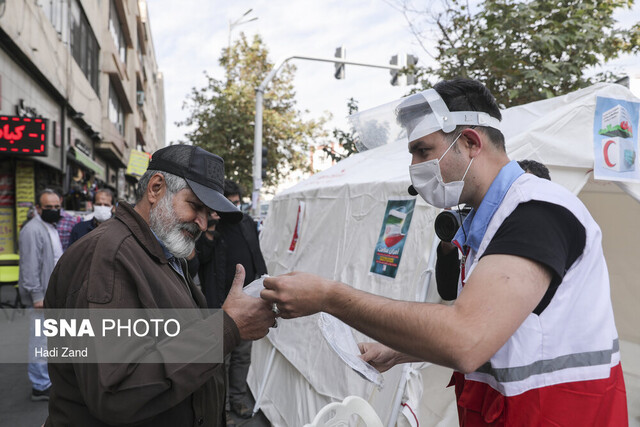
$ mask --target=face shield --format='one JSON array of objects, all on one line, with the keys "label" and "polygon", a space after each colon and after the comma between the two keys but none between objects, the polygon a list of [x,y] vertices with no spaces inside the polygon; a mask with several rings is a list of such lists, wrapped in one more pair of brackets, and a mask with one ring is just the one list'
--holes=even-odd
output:
[{"label": "face shield", "polygon": [[429,89],[380,106],[351,115],[348,119],[356,136],[356,147],[360,152],[399,140],[410,142],[440,130],[446,133],[454,131],[456,127],[462,125],[491,127],[499,130],[500,121],[484,112],[472,111],[460,111],[450,112],[446,104],[435,89]]}]

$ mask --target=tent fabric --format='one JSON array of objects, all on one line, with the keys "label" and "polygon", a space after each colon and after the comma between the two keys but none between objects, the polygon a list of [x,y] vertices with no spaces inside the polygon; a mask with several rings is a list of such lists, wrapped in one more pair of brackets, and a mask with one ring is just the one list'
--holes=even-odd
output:
[{"label": "tent fabric", "polygon": [[[261,237],[261,244],[270,275],[278,275],[295,269],[313,273],[350,284],[360,289],[398,299],[415,300],[421,292],[428,253],[421,248],[425,240],[432,241],[434,234],[432,224],[437,211],[422,201],[416,202],[397,276],[393,279],[368,273],[371,264],[388,200],[399,200],[412,198],[407,194],[409,154],[404,143],[395,143],[355,156],[340,163],[340,168],[329,174],[319,174],[302,183],[305,192],[282,192],[272,203]],[[325,397],[320,408],[331,401],[340,400],[349,395],[358,395],[368,399],[372,396],[380,396],[376,409],[383,420],[389,417],[397,383],[401,368],[384,374],[384,386],[380,390],[361,378],[344,364],[325,341],[318,326],[318,315],[281,321],[277,330],[269,334],[268,340],[319,395]],[[301,230],[295,251],[288,252],[296,223],[298,206],[302,200],[305,204],[304,215],[301,219]],[[372,187],[372,179],[381,173],[379,164],[388,162],[388,167],[384,167],[385,180]],[[367,337],[354,330],[356,341],[371,341]],[[428,297],[433,301],[440,301],[434,286]],[[287,420],[286,425],[296,425],[297,420]],[[269,381],[278,381],[274,371]],[[305,422],[313,418],[314,413],[308,413]]]},{"label": "tent fabric", "polygon": [[[406,141],[396,141],[378,148],[354,155],[280,193],[272,200],[261,237],[261,246],[270,275],[278,275],[297,269],[346,283],[358,289],[396,299],[417,300],[423,289],[427,262],[434,237],[432,222],[439,211],[418,198],[396,278],[392,279],[369,273],[370,267],[388,201],[408,199],[410,157]],[[508,109],[503,112],[502,128],[507,141],[507,153],[514,160],[529,159],[540,161],[549,167],[552,179],[580,196],[603,229],[603,244],[611,277],[613,305],[621,341],[622,363],[628,390],[630,419],[640,419],[640,361],[634,357],[640,347],[637,308],[640,304],[640,287],[631,267],[637,263],[636,243],[640,238],[637,220],[640,214],[640,183],[615,183],[593,180],[593,123],[597,96],[638,101],[625,87],[611,84],[598,84],[571,94]],[[318,410],[331,401],[341,401],[348,395],[358,395],[371,403],[384,422],[388,423],[402,370],[398,365],[384,375],[384,386],[379,389],[361,378],[344,364],[323,339],[315,317],[281,321],[278,330],[254,345],[249,385],[256,396],[270,349],[275,346],[277,355],[265,390],[262,409],[275,426],[299,426],[312,420]],[[418,364],[406,387],[406,399],[420,401],[417,410],[420,426],[457,425],[453,390],[445,388],[452,370],[434,365]],[[289,251],[301,201],[305,204],[296,250]],[[432,279],[426,301],[440,302]],[[354,330],[356,341],[371,340]]]}]

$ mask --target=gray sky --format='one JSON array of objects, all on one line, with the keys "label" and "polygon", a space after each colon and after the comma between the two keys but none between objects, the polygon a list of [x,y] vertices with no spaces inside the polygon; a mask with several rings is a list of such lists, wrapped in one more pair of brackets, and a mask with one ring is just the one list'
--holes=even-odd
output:
[{"label": "gray sky", "polygon": [[[231,35],[234,40],[241,31],[250,36],[259,32],[267,46],[273,62],[292,55],[332,57],[337,46],[344,45],[347,50],[347,58],[355,61],[388,65],[390,57],[399,52],[411,53],[419,57],[419,65],[424,65],[430,60],[410,32],[402,14],[381,0],[147,0],[152,31],[159,68],[164,73],[167,122],[167,143],[181,139],[185,132],[185,127],[177,128],[174,123],[187,117],[181,106],[192,86],[201,87],[206,83],[203,70],[217,78],[222,78],[225,72],[217,64],[222,49],[227,46],[229,34],[229,22],[237,20],[249,9],[253,9],[246,19],[257,16],[258,20],[235,27]],[[295,83],[299,110],[309,110],[310,117],[318,117],[329,111],[334,117],[331,125],[343,126],[347,100],[352,97],[359,101],[360,109],[366,109],[398,98],[407,93],[407,87],[392,87],[389,82],[390,76],[388,70],[347,66],[345,81],[333,78],[334,64],[306,61],[294,61],[297,68]],[[640,21],[640,5],[636,4],[633,10],[617,14],[624,25]],[[638,68],[638,58],[625,58],[617,63]]]}]

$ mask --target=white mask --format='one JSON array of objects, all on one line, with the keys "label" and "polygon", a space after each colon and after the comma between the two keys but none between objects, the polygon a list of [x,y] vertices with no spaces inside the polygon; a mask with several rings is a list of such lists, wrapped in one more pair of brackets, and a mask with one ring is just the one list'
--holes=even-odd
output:
[{"label": "white mask", "polygon": [[112,214],[112,208],[109,206],[94,206],[94,218],[99,222],[103,222],[111,218]]},{"label": "white mask", "polygon": [[444,183],[439,163],[453,146],[461,135],[461,133],[453,142],[440,158],[416,164],[410,166],[410,175],[413,187],[426,202],[435,207],[442,208],[449,208],[460,204],[460,198],[464,185],[464,179],[473,161],[472,158],[461,180]]}]

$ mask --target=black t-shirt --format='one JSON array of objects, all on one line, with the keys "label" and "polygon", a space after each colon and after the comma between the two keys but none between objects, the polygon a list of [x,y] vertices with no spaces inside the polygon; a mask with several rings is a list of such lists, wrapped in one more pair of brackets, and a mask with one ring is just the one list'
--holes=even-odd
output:
[{"label": "black t-shirt", "polygon": [[[583,226],[571,212],[562,206],[540,201],[530,201],[519,205],[504,221],[492,239],[483,255],[502,254],[521,256],[543,264],[551,270],[552,278],[549,288],[533,312],[538,315],[547,307],[567,271],[584,250],[586,239],[586,232]],[[439,251],[436,269],[436,279],[438,283],[438,290],[443,299],[454,299],[456,291],[460,265],[452,260],[457,257],[457,250],[441,258]]]}]

